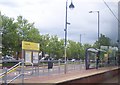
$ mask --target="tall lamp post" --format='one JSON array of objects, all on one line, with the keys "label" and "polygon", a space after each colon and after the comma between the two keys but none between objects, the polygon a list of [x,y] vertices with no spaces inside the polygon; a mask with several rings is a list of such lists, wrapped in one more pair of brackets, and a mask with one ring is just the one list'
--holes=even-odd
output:
[{"label": "tall lamp post", "polygon": [[[67,45],[67,25],[69,25],[71,24],[67,22],[67,12],[68,4],[68,0],[66,0],[66,10],[65,23],[65,30],[64,28],[65,34],[65,47],[64,51],[65,63],[65,68],[64,72],[66,75],[67,68],[66,64],[67,58],[67,54],[66,56],[67,52],[66,53]],[[73,9],[74,7],[73,2],[72,4],[72,0],[71,0],[71,4],[69,6],[70,9]]]},{"label": "tall lamp post", "polygon": [[88,13],[92,13],[96,12],[98,15],[98,42],[99,40],[99,11],[91,11]]},{"label": "tall lamp post", "polygon": [[[98,16],[98,49],[100,49],[99,36],[100,28],[99,30],[100,25],[99,27],[99,11],[93,11],[89,11],[89,13],[95,13],[96,12],[98,14],[97,18]],[[97,55],[96,64],[96,69],[98,69],[99,58],[100,52],[100,50]]]}]

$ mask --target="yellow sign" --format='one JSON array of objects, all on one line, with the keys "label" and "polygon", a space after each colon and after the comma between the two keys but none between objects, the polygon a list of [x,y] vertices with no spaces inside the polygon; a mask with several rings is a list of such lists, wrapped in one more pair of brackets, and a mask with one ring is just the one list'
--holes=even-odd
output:
[{"label": "yellow sign", "polygon": [[26,41],[22,41],[22,49],[27,50],[35,50],[39,51],[39,43],[28,42]]}]

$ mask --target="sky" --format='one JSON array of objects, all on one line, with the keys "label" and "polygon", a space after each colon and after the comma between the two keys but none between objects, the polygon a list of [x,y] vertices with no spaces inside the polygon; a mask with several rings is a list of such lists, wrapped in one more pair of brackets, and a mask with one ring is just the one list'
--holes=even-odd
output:
[{"label": "sky", "polygon": [[[74,9],[68,9],[67,16],[68,14],[68,21],[70,24],[68,27],[68,33],[67,38],[71,40],[79,42],[80,40],[80,34],[82,35],[81,40],[82,43],[88,43],[93,44],[97,39],[97,34],[98,30],[97,25],[97,12],[91,13],[88,12],[91,11],[99,11],[100,13],[100,35],[101,33],[111,38],[115,43],[117,40],[118,22],[110,11],[104,3],[103,0],[72,0],[73,3],[75,7]],[[68,1],[68,7],[71,2],[71,0],[0,0],[0,10],[2,15],[7,15],[5,16],[11,17],[16,19],[17,17],[17,16],[21,15],[31,23],[33,22],[35,23],[35,27],[39,29],[40,33],[43,34],[57,35],[59,38],[64,39],[65,18],[65,14],[66,1]],[[118,1],[120,0],[104,0],[109,6],[116,16],[118,16]]]}]

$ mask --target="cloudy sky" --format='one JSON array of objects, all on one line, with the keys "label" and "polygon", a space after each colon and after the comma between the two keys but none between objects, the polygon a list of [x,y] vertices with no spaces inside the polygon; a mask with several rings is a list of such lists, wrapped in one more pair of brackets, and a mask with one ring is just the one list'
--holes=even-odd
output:
[{"label": "cloudy sky", "polygon": [[[34,22],[36,27],[38,28],[41,34],[45,34],[56,35],[61,38],[64,38],[65,19],[65,12],[66,0],[0,0],[0,9],[1,13],[7,16],[12,17],[16,19],[17,17],[17,16],[21,15],[28,20],[30,21],[28,22]],[[109,37],[115,41],[117,40],[117,25],[118,27],[117,21],[110,11],[104,3],[103,0],[76,0],[72,0],[73,3],[75,7],[73,10],[68,9],[68,22],[72,23],[68,26],[68,39],[76,41],[80,41],[80,34],[82,34],[82,43],[94,43],[97,39],[97,13],[89,13],[89,11],[100,11],[100,32],[108,37]],[[104,0],[105,1],[106,1],[109,6],[115,14],[117,17],[118,15],[118,1],[120,0]],[[68,0],[68,6],[71,2],[71,0]]]}]

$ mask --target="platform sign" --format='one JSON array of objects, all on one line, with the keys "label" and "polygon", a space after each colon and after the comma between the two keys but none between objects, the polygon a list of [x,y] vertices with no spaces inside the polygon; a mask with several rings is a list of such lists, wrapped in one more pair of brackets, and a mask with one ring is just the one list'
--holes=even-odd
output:
[{"label": "platform sign", "polygon": [[28,63],[38,64],[39,58],[38,54],[39,52],[39,43],[30,42],[26,41],[22,41],[22,55],[23,57],[21,58],[24,58],[25,62]]},{"label": "platform sign", "polygon": [[34,64],[38,64],[38,59],[39,61],[38,57],[39,59],[38,54],[38,52],[33,52],[33,62]]},{"label": "platform sign", "polygon": [[25,51],[25,62],[31,62],[32,60],[32,52],[30,51]]},{"label": "platform sign", "polygon": [[32,50],[39,51],[39,43],[28,42],[26,41],[22,41],[22,49],[25,50]]}]

